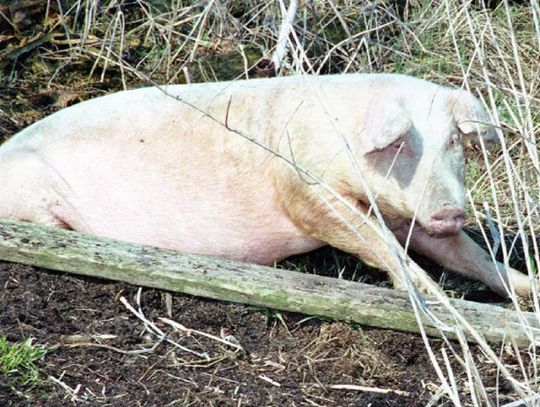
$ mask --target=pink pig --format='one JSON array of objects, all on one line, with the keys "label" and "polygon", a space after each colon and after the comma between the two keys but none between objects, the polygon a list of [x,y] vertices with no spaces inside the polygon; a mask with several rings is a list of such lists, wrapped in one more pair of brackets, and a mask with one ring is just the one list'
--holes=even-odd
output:
[{"label": "pink pig", "polygon": [[[306,252],[328,244],[357,256],[368,264],[387,271],[398,289],[404,286],[399,271],[399,256],[407,256],[402,247],[415,218],[409,247],[449,269],[480,280],[500,294],[509,295],[506,286],[511,281],[517,293],[526,295],[531,287],[527,276],[494,261],[461,230],[464,223],[464,167],[463,140],[482,140],[487,146],[497,139],[479,102],[468,92],[450,89],[402,75],[375,74],[353,74],[315,77],[306,76],[146,88],[117,93],[87,101],[55,113],[20,132],[0,147],[0,217],[17,219],[166,248],[270,265],[293,254]],[[369,198],[375,198],[385,224],[378,223]],[[409,267],[424,278],[430,278],[410,259]]]}]

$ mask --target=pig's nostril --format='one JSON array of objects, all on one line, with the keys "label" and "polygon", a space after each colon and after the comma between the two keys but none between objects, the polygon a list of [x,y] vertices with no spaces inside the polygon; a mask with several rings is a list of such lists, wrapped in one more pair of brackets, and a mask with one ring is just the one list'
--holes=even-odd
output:
[{"label": "pig's nostril", "polygon": [[462,214],[458,214],[454,216],[453,220],[456,221],[465,221],[465,215],[463,212]]}]

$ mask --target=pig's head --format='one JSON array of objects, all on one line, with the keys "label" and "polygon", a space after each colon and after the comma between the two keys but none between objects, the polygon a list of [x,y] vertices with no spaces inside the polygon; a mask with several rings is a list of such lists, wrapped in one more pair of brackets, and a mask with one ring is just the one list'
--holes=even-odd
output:
[{"label": "pig's head", "polygon": [[361,138],[368,185],[376,196],[382,213],[390,218],[408,221],[414,218],[417,225],[436,238],[459,233],[465,222],[464,160],[464,143],[481,141],[488,147],[497,142],[497,135],[489,124],[489,118],[478,100],[468,92],[437,87],[430,92],[420,92],[397,98],[391,94],[377,96],[369,108]]}]

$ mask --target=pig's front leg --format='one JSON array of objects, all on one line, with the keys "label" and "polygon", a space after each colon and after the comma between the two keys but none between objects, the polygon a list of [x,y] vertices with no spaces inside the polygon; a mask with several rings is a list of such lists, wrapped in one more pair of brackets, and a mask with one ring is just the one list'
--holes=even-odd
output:
[{"label": "pig's front leg", "polygon": [[370,266],[387,272],[395,288],[406,291],[407,283],[402,279],[400,259],[404,259],[412,282],[417,288],[424,292],[430,292],[428,286],[437,289],[438,285],[428,276],[424,270],[408,257],[400,244],[390,230],[384,227],[384,231],[377,223],[375,218],[367,213],[364,207],[357,204],[353,204],[360,213],[354,211],[333,197],[322,199],[313,197],[301,201],[303,205],[293,205],[287,208],[289,213],[299,228],[304,230],[306,234],[339,249],[354,255]]},{"label": "pig's front leg", "polygon": [[[462,231],[457,235],[441,238],[432,237],[416,226],[411,236],[410,245],[411,249],[448,269],[477,280],[481,281],[499,295],[508,297],[509,293],[507,288],[509,280],[518,295],[527,296],[530,292],[530,284],[528,276],[512,268],[507,268],[499,262],[494,263],[488,253],[484,250]],[[395,232],[397,238],[404,244],[408,233],[408,228],[403,228]]]}]

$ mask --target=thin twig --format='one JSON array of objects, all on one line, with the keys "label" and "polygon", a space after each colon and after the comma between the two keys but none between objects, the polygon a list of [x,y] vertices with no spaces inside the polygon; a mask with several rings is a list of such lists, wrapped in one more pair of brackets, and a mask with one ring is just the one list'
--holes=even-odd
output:
[{"label": "thin twig", "polygon": [[234,348],[241,351],[245,351],[241,345],[219,337],[200,331],[194,329],[188,328],[181,324],[168,318],[160,317],[158,319],[167,324],[171,326],[176,330],[184,332],[189,336],[194,334],[199,335],[218,342],[223,344]]}]

